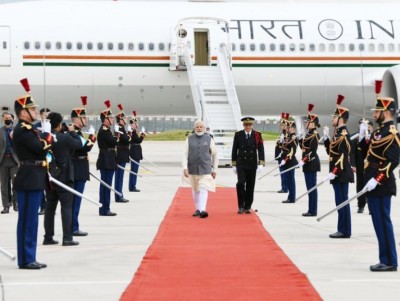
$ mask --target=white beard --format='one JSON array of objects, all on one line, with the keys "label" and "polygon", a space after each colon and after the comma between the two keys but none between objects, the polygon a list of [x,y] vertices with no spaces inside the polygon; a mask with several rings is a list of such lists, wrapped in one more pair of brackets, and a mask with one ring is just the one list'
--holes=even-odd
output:
[{"label": "white beard", "polygon": [[194,133],[198,136],[203,136],[205,132],[203,131],[201,132],[196,132]]}]

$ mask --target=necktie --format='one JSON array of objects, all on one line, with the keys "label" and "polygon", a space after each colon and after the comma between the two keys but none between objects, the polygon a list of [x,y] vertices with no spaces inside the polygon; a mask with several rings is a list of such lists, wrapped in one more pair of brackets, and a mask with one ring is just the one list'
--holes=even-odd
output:
[{"label": "necktie", "polygon": [[249,133],[246,133],[246,139],[249,139],[250,135]]}]

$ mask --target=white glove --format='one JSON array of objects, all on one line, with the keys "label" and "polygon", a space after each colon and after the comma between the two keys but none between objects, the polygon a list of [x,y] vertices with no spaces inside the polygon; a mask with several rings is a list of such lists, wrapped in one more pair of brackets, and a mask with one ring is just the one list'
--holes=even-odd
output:
[{"label": "white glove", "polygon": [[323,129],[323,135],[324,141],[328,139],[329,139],[329,127],[325,126]]},{"label": "white glove", "polygon": [[358,137],[359,141],[360,141],[365,138],[366,134],[366,132],[368,129],[368,125],[364,122],[362,122],[359,127],[359,135]]},{"label": "white glove", "polygon": [[263,171],[264,166],[262,165],[258,165],[256,173],[259,174]]},{"label": "white glove", "polygon": [[49,120],[42,120],[41,123],[41,128],[43,133],[51,133],[51,124]]},{"label": "white glove", "polygon": [[327,177],[326,180],[332,180],[336,178],[336,175],[334,173],[330,172]]},{"label": "white glove", "polygon": [[299,161],[298,165],[300,166],[298,167],[302,167],[306,164],[305,163],[302,159],[301,161]]},{"label": "white glove", "polygon": [[304,134],[303,130],[299,130],[298,137],[299,140],[303,139],[304,135]]},{"label": "white glove", "polygon": [[114,131],[117,133],[122,133],[120,130],[119,124],[115,124],[114,127]]},{"label": "white glove", "polygon": [[237,170],[236,166],[232,166],[232,170],[235,175],[237,175]]},{"label": "white glove", "polygon": [[127,133],[128,132],[132,132],[132,128],[130,124],[128,124],[126,128]]},{"label": "white glove", "polygon": [[283,159],[279,165],[279,167],[283,167],[281,166],[285,165],[286,161],[284,160]]},{"label": "white glove", "polygon": [[91,124],[87,133],[90,135],[94,135],[95,133],[95,129],[92,124]]},{"label": "white glove", "polygon": [[371,178],[367,183],[365,187],[366,187],[367,191],[371,191],[375,189],[378,183],[378,182],[375,178]]},{"label": "white glove", "polygon": [[282,143],[284,140],[285,136],[282,132],[279,138],[279,142]]}]

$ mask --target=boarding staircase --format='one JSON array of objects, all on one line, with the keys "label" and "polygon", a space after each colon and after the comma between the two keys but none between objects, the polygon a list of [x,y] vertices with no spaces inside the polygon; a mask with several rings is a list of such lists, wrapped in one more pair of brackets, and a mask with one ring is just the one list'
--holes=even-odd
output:
[{"label": "boarding staircase", "polygon": [[241,128],[241,111],[233,79],[231,67],[229,61],[229,55],[226,47],[224,44],[219,47],[217,65],[205,66],[193,66],[188,55],[184,56],[190,83],[197,116],[201,118],[210,129],[213,136],[218,151],[219,165],[229,165],[231,162],[231,153],[234,133]]}]

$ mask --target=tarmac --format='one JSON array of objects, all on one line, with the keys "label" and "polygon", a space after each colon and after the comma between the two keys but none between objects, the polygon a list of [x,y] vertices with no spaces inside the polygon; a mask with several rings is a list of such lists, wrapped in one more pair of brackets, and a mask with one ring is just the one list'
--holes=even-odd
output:
[{"label": "tarmac", "polygon": [[[143,141],[143,153],[156,167],[143,159],[143,165],[152,171],[141,169],[138,187],[142,192],[128,192],[128,175],[124,180],[124,196],[131,201],[127,203],[115,203],[112,195],[111,210],[119,214],[114,217],[100,217],[96,205],[83,200],[80,216],[81,230],[89,232],[88,236],[75,238],[81,245],[72,247],[64,247],[60,245],[43,246],[43,216],[39,217],[37,260],[47,264],[47,268],[35,271],[19,270],[16,262],[0,255],[0,268],[2,299],[7,301],[32,300],[50,301],[91,300],[101,301],[118,300],[132,279],[159,227],[178,187],[182,185],[181,159],[183,148],[183,142],[163,142]],[[277,194],[280,187],[280,176],[274,177],[273,173],[256,182],[254,208],[267,230],[291,260],[308,278],[324,300],[347,301],[361,300],[365,301],[381,299],[387,301],[400,299],[400,272],[375,273],[369,272],[369,266],[378,263],[378,244],[367,208],[363,214],[357,214],[357,201],[352,202],[352,237],[348,239],[329,239],[328,234],[336,232],[337,212],[318,222],[315,217],[304,217],[300,215],[308,210],[307,196],[293,204],[281,204],[287,194]],[[16,232],[17,212],[0,215],[0,246],[16,255]],[[326,183],[318,189],[319,196],[318,211],[319,216],[334,208],[334,194],[330,184]],[[217,174],[217,184],[222,187],[235,187],[236,177],[230,168],[219,168]],[[400,239],[400,205],[396,196],[392,203],[392,218],[397,243]],[[274,142],[265,142],[265,151],[267,164],[264,173],[277,166],[274,156]],[[98,201],[99,183],[93,179],[86,184],[85,194]],[[328,173],[327,155],[321,144],[318,152],[323,163],[321,172],[318,176],[319,181],[324,179]],[[306,191],[303,173],[297,169],[296,174],[297,196]],[[56,218],[55,239],[62,241],[61,216],[58,208]],[[91,170],[94,174],[99,175],[95,168],[98,149],[94,149],[90,155]],[[349,196],[355,194],[355,184],[350,184]]]}]

